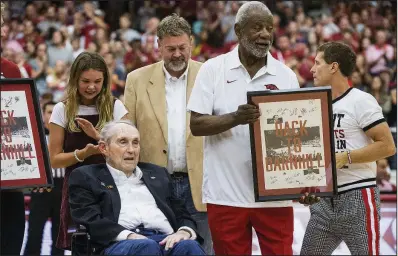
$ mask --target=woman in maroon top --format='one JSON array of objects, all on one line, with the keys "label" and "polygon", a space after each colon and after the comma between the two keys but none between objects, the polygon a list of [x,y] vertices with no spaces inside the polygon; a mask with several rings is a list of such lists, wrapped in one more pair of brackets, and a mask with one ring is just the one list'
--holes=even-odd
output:
[{"label": "woman in maroon top", "polygon": [[83,52],[75,60],[71,68],[69,81],[66,88],[66,97],[64,101],[57,103],[54,107],[49,126],[50,133],[49,140],[49,151],[51,164],[53,168],[65,168],[65,177],[62,195],[60,228],[57,243],[57,248],[70,249],[70,237],[68,234],[68,228],[72,225],[68,200],[69,195],[67,182],[70,174],[74,169],[83,165],[103,163],[106,161],[98,149],[99,132],[105,123],[112,120],[118,120],[126,117],[127,111],[121,101],[113,98],[110,89],[110,78],[108,69],[104,60],[99,54],[95,53]]}]

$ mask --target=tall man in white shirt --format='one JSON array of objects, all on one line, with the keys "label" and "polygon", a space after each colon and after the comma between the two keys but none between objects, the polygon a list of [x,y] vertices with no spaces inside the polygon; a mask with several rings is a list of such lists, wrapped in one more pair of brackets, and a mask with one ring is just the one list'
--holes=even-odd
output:
[{"label": "tall man in white shirt", "polygon": [[71,174],[69,180],[69,186],[71,214],[73,220],[76,224],[85,226],[89,233],[96,253],[103,253],[107,255],[163,255],[167,256],[180,255],[204,255],[204,251],[196,240],[204,241],[196,231],[196,226],[182,201],[173,196],[169,173],[166,168],[147,163],[138,163],[140,152],[140,136],[138,131],[130,121],[126,120],[108,122],[101,131],[99,145],[100,150],[106,159],[106,164],[87,165],[76,169]]},{"label": "tall man in white shirt", "polygon": [[333,111],[336,157],[338,195],[330,199],[326,198],[311,207],[311,217],[304,238],[301,253],[303,255],[331,255],[343,240],[346,243],[352,255],[379,255],[380,226],[380,200],[379,191],[376,184],[376,161],[395,154],[396,149],[391,132],[383,116],[381,107],[373,96],[358,89],[349,87],[348,78],[354,70],[356,61],[355,53],[347,45],[336,42],[330,42],[319,46],[314,65],[311,70],[313,74],[315,86],[332,86]]},{"label": "tall man in white shirt", "polygon": [[207,204],[209,224],[213,240],[215,253],[225,255],[250,255],[252,242],[252,227],[254,227],[258,237],[262,255],[287,255],[292,254],[293,231],[293,210],[291,201],[255,203],[249,129],[249,124],[258,120],[260,113],[257,107],[247,103],[247,91],[290,89],[298,89],[299,85],[295,73],[282,63],[274,59],[269,52],[273,39],[273,17],[269,9],[261,2],[252,1],[242,5],[237,14],[234,27],[238,38],[239,44],[235,49],[228,53],[209,60],[203,64],[197,76],[187,108],[191,111],[191,117],[190,124],[192,133],[196,136],[205,136],[204,156],[203,201]]},{"label": "tall man in white shirt", "polygon": [[202,202],[203,156],[203,139],[192,135],[189,126],[190,115],[186,110],[186,105],[194,84],[195,78],[202,63],[191,60],[192,42],[191,29],[189,23],[184,19],[175,14],[163,19],[158,26],[159,48],[163,61],[132,71],[127,78],[125,90],[125,105],[129,112],[128,117],[137,127],[141,135],[142,147],[140,161],[156,164],[167,168],[171,175],[174,191],[177,197],[185,200],[189,211],[198,225],[198,231],[205,240],[204,247],[207,254],[213,254],[211,238],[207,220],[206,207]]}]

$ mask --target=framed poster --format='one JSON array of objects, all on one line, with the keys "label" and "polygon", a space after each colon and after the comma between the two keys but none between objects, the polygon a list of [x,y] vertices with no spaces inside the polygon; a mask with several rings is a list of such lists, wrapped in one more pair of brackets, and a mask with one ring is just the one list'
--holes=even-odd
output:
[{"label": "framed poster", "polygon": [[33,79],[0,79],[1,97],[1,111],[0,119],[1,135],[0,139],[1,175],[1,189],[9,189],[35,187],[52,187],[53,183],[46,142],[39,101],[35,84]]},{"label": "framed poster", "polygon": [[299,199],[306,192],[314,193],[318,196],[325,197],[336,195],[337,189],[333,129],[331,88],[326,86],[321,88],[308,88],[296,90],[276,90],[247,92],[248,103],[257,105],[262,113],[259,120],[250,125],[250,132],[255,201],[271,201]]}]

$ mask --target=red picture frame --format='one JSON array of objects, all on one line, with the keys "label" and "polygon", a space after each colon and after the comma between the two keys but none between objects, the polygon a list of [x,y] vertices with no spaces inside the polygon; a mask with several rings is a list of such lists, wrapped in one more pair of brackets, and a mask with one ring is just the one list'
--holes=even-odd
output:
[{"label": "red picture frame", "polygon": [[1,167],[1,181],[1,190],[22,188],[45,187],[53,187],[53,182],[46,141],[37,90],[33,79],[0,79],[1,97],[0,128],[1,127],[0,147]]}]

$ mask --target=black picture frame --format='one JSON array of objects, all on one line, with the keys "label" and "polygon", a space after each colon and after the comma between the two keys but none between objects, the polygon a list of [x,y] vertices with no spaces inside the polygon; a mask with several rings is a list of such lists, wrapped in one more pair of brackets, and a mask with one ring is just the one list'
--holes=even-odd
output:
[{"label": "black picture frame", "polygon": [[[1,98],[1,136],[2,141],[0,154],[2,159],[1,164],[1,190],[43,187],[52,188],[53,184],[52,170],[50,164],[46,138],[45,135],[38,92],[33,79],[25,78],[0,78]],[[10,177],[14,172],[16,179],[10,178],[4,179],[5,176]],[[32,177],[28,175],[35,174],[39,174],[39,177]],[[20,115],[14,117],[14,111]],[[18,133],[23,135],[16,136]]]}]

